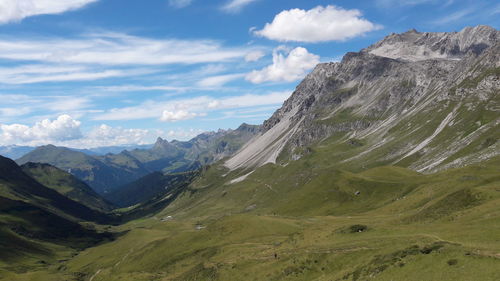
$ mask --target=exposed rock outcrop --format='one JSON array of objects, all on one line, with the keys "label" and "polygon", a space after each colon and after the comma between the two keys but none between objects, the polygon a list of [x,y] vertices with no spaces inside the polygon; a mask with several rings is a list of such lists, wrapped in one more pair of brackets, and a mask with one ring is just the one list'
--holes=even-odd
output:
[{"label": "exposed rock outcrop", "polygon": [[462,165],[490,158],[500,153],[498,137],[500,118],[500,31],[487,26],[466,27],[461,32],[443,33],[423,33],[411,30],[402,34],[391,34],[379,42],[356,53],[347,53],[340,63],[321,63],[300,83],[291,97],[263,125],[263,131],[227,162],[226,166],[231,169],[254,167],[268,163],[285,162],[300,158],[306,147],[319,144],[334,137],[333,145],[345,143],[355,139],[363,144],[354,155],[347,153],[339,159],[339,164],[353,162],[402,165],[424,172]]}]

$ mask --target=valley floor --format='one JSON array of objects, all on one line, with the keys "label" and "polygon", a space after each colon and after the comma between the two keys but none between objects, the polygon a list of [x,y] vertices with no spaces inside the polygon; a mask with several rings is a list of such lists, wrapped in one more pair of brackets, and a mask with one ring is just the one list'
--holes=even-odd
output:
[{"label": "valley floor", "polygon": [[[304,194],[288,190],[285,206],[277,198],[270,198],[276,205],[257,206],[251,205],[253,201],[266,202],[259,197],[280,196],[287,186],[281,185],[276,177],[266,185],[261,183],[253,196],[242,197],[244,190],[254,188],[251,182],[263,178],[261,173],[273,173],[257,171],[246,180],[228,187],[220,184],[200,189],[189,196],[179,198],[176,203],[152,217],[136,220],[115,228],[115,232],[127,232],[116,240],[87,249],[72,257],[30,270],[0,271],[1,280],[88,280],[92,281],[153,280],[313,280],[321,281],[342,280],[440,280],[500,280],[500,181],[496,161],[487,167],[482,166],[453,170],[429,176],[413,174],[398,168],[378,168],[349,176],[349,182],[362,186],[355,180],[363,178],[376,187],[384,171],[403,172],[409,174],[386,179],[394,183],[404,181],[402,185],[393,185],[393,190],[385,190],[384,205],[371,205],[370,196],[364,197],[365,189],[341,203],[316,198],[317,209],[305,209],[304,216],[299,216],[291,206],[300,206],[298,202],[305,202],[309,205],[313,199],[303,196],[312,192],[324,198],[325,190],[337,191],[346,186],[309,182],[309,192]],[[227,207],[242,206],[238,212],[228,212]],[[278,168],[279,173],[293,171],[294,167]],[[321,171],[312,169],[315,178],[321,178]],[[231,190],[238,190],[239,197],[231,197]],[[66,253],[54,248],[56,255]],[[351,208],[364,208],[354,213]],[[197,207],[187,208],[188,203]],[[340,174],[337,178],[346,178]]]},{"label": "valley floor", "polygon": [[[229,280],[500,280],[500,251],[498,244],[498,216],[464,224],[451,221],[438,224],[396,225],[393,216],[374,216],[290,218],[271,216],[236,215],[224,218],[201,229],[196,227],[196,221],[178,221],[160,222],[154,218],[127,225],[131,230],[119,240],[98,247],[87,249],[61,266],[58,262],[46,270],[20,274],[3,275],[3,280]],[[491,232],[476,231],[489,224]]]}]

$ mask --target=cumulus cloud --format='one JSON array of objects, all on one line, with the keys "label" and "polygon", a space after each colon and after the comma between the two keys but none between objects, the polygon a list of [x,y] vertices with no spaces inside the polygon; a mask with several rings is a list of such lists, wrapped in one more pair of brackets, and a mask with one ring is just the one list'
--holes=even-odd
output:
[{"label": "cumulus cloud", "polygon": [[75,10],[83,7],[90,3],[98,1],[99,0],[2,0],[0,3],[0,23],[5,23],[19,21],[27,17],[38,15],[57,14],[72,10]]},{"label": "cumulus cloud", "polygon": [[187,140],[204,132],[202,129],[194,129],[180,128],[167,131],[152,129],[145,129],[114,127],[104,124],[95,127],[86,132],[80,132],[81,122],[74,119],[67,115],[62,115],[54,120],[45,120],[38,122],[31,127],[21,124],[0,124],[0,145],[23,145],[36,146],[50,144],[74,148],[90,148],[110,146],[151,144],[160,136],[167,137],[170,139]]},{"label": "cumulus cloud", "polygon": [[222,10],[231,13],[235,13],[240,12],[243,8],[252,3],[257,1],[259,0],[231,0],[228,2],[223,6],[222,5]]},{"label": "cumulus cloud", "polygon": [[245,61],[248,62],[254,62],[259,60],[266,55],[265,54],[265,53],[261,51],[255,51],[248,53],[245,57]]},{"label": "cumulus cloud", "polygon": [[164,122],[175,122],[179,121],[192,119],[199,115],[196,113],[189,112],[185,110],[172,111],[164,110],[160,119],[160,120]]},{"label": "cumulus cloud", "polygon": [[309,10],[296,9],[286,10],[276,15],[272,23],[267,23],[262,30],[254,30],[253,33],[258,36],[264,37],[272,40],[283,41],[310,42],[342,41],[365,34],[367,32],[382,28],[381,27],[363,18],[361,12],[355,9],[347,10],[333,5],[329,5],[325,7],[319,6]]},{"label": "cumulus cloud", "polygon": [[46,119],[40,122],[37,122],[34,126],[30,127],[22,124],[0,125],[1,133],[4,142],[14,142],[18,141],[31,143],[34,142],[41,142],[64,141],[81,138],[82,136],[80,129],[81,122],[73,119],[70,115],[60,115],[57,119],[53,120]]},{"label": "cumulus cloud", "polygon": [[309,70],[316,66],[320,61],[320,57],[314,54],[309,53],[306,48],[298,47],[289,52],[287,57],[283,52],[283,48],[277,48],[273,54],[273,64],[266,67],[260,70],[255,70],[249,73],[246,77],[247,80],[255,84],[272,81],[277,82],[283,81],[288,82],[292,82],[303,78]]},{"label": "cumulus cloud", "polygon": [[189,6],[192,2],[192,0],[169,0],[169,5],[175,8],[183,8]]}]

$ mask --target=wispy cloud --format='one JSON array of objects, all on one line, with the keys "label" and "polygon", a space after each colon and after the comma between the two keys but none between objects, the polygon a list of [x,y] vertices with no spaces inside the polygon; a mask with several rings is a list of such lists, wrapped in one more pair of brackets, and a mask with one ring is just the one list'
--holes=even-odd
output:
[{"label": "wispy cloud", "polygon": [[220,87],[224,85],[225,84],[237,79],[243,78],[246,74],[225,74],[227,75],[222,75],[212,76],[205,78],[198,82],[197,85],[201,87]]},{"label": "wispy cloud", "polygon": [[169,0],[168,2],[170,6],[171,6],[175,8],[183,8],[189,6],[194,1],[192,0]]},{"label": "wispy cloud", "polygon": [[12,117],[21,116],[37,112],[56,113],[72,113],[72,115],[80,115],[76,113],[89,109],[92,105],[92,99],[84,96],[59,96],[55,95],[49,96],[32,96],[17,94],[0,94],[0,99],[2,102],[0,108],[0,122],[4,122],[11,121]]},{"label": "wispy cloud", "polygon": [[99,0],[2,0],[0,3],[0,24],[5,23],[19,21],[27,17],[38,15],[59,14],[68,11],[79,9],[91,3],[98,1]]},{"label": "wispy cloud", "polygon": [[463,19],[474,12],[474,9],[465,9],[463,10],[457,11],[448,15],[438,19],[431,22],[434,25],[443,25],[459,21]]},{"label": "wispy cloud", "polygon": [[493,15],[500,14],[500,4],[497,4],[492,10],[490,13],[490,15]]},{"label": "wispy cloud", "polygon": [[[190,85],[201,79],[220,72],[226,69],[225,64],[237,63],[247,60],[249,54],[253,54],[261,48],[252,46],[232,47],[226,47],[220,42],[213,40],[194,40],[162,39],[133,36],[121,33],[112,33],[108,32],[83,35],[76,39],[49,38],[26,39],[15,37],[0,37],[0,58],[6,61],[8,66],[0,67],[0,84],[26,84],[52,82],[87,81],[130,76],[138,77],[159,72],[163,72],[162,80],[181,80],[191,79]],[[204,65],[202,67],[189,73],[164,74],[168,70],[164,66]]]},{"label": "wispy cloud", "polygon": [[244,57],[253,50],[249,47],[237,48],[224,47],[219,41],[207,40],[155,39],[128,35],[121,33],[98,33],[84,36],[79,39],[64,39],[44,38],[37,40],[30,40],[15,38],[0,38],[0,59],[23,61],[38,61],[54,63],[90,64],[105,65],[159,65],[178,64],[217,63],[229,61]]},{"label": "wispy cloud", "polygon": [[[403,6],[412,6],[429,3],[442,3],[442,1],[440,0],[376,0],[376,4],[381,7],[388,8],[386,7]],[[454,0],[449,0],[452,1]]]},{"label": "wispy cloud", "polygon": [[[135,106],[111,109],[101,114],[94,116],[94,120],[135,120],[156,118],[161,119],[164,112],[176,113],[181,111],[190,113],[191,117],[202,116],[209,112],[224,109],[249,108],[247,107],[283,104],[284,100],[290,96],[291,92],[286,91],[284,92],[273,92],[262,95],[249,94],[219,98],[205,96],[201,96],[187,99],[169,100],[148,100],[140,104]],[[170,116],[171,114],[166,114]],[[196,114],[195,116],[191,114]]]},{"label": "wispy cloud", "polygon": [[239,12],[245,7],[254,2],[259,1],[257,0],[231,0],[228,2],[223,6],[222,5],[222,10],[229,13],[235,13]]},{"label": "wispy cloud", "polygon": [[128,70],[120,69],[101,69],[91,68],[88,66],[64,66],[47,64],[49,65],[23,65],[15,67],[6,67],[0,68],[0,83],[7,84],[29,84],[47,82],[85,81],[117,77],[135,76],[153,73],[154,71],[150,69],[146,70],[146,69],[139,70],[139,69]]}]

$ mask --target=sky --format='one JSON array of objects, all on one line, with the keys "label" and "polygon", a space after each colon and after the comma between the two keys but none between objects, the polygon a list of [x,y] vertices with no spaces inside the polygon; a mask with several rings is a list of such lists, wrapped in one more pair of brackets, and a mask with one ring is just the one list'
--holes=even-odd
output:
[{"label": "sky", "polygon": [[0,0],[0,145],[36,145],[53,144],[79,148],[152,143],[158,138],[187,140],[203,132],[238,127],[241,123],[260,124],[272,115],[293,92],[298,83],[320,62],[340,61],[345,52],[361,50],[393,32],[400,33],[413,28],[428,32],[458,31],[467,26],[482,24],[498,28],[500,24],[500,2],[488,0],[337,0],[125,0]]}]

